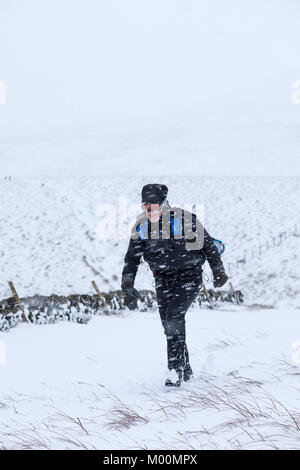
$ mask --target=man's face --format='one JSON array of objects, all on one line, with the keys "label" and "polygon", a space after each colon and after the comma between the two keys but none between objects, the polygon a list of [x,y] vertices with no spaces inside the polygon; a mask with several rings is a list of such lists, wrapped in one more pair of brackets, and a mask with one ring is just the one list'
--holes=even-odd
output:
[{"label": "man's face", "polygon": [[142,208],[146,213],[149,220],[154,223],[158,221],[162,213],[162,209],[160,205],[158,204],[144,204],[143,203]]}]

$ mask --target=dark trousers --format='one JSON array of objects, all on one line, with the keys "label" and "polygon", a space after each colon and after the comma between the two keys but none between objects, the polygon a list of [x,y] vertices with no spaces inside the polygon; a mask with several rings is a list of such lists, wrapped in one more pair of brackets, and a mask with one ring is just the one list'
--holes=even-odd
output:
[{"label": "dark trousers", "polygon": [[202,284],[202,269],[199,268],[187,271],[176,271],[170,274],[156,274],[155,279],[158,307],[162,323],[167,340],[168,367],[170,371],[173,367],[177,371],[189,364],[189,355],[186,343],[185,316],[188,309],[196,298]]}]

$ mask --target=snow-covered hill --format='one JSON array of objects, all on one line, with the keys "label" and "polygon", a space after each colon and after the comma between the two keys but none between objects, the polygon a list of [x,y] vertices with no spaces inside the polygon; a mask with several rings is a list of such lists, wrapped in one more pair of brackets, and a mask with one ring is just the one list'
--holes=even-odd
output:
[{"label": "snow-covered hill", "polygon": [[[91,281],[94,277],[103,291],[119,287],[124,255],[128,245],[128,236],[126,229],[120,240],[117,232],[115,239],[102,240],[98,235],[103,232],[105,215],[99,213],[99,206],[109,203],[119,217],[126,210],[119,205],[120,198],[127,198],[128,206],[138,204],[128,217],[129,227],[140,209],[140,188],[149,181],[148,177],[117,176],[103,177],[66,177],[47,179],[28,179],[20,178],[2,179],[0,183],[0,195],[2,204],[0,229],[1,251],[0,289],[2,298],[10,296],[7,280],[14,280],[20,295],[88,293],[92,292]],[[256,177],[223,177],[162,176],[149,178],[169,185],[169,200],[180,205],[197,203],[204,205],[204,223],[211,234],[227,243],[223,259],[234,286],[243,290],[247,303],[253,303],[299,307],[299,290],[300,264],[299,260],[300,224],[296,207],[300,200],[300,182],[298,178]],[[137,287],[149,288],[153,284],[152,277],[146,265],[141,265],[137,280]],[[205,272],[210,275],[208,265]]]},{"label": "snow-covered hill", "polygon": [[188,117],[185,122],[182,116],[175,122],[152,123],[147,126],[132,125],[119,131],[104,131],[101,126],[88,130],[82,129],[67,131],[19,135],[5,138],[0,135],[0,163],[1,173],[5,176],[13,176],[38,178],[85,175],[91,177],[95,176],[128,175],[145,176],[168,175],[261,176],[265,175],[282,176],[300,176],[299,159],[299,145],[300,107],[290,105],[289,112],[278,113],[258,120],[248,117],[249,110],[240,116],[221,114],[212,120],[205,112],[197,119]]}]

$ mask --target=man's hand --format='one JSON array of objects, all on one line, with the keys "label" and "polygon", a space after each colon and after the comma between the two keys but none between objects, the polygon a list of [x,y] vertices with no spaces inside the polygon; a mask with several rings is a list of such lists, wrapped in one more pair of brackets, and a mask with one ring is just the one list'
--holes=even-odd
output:
[{"label": "man's hand", "polygon": [[125,291],[125,304],[129,309],[130,310],[135,310],[137,307],[137,300],[141,298],[139,292],[134,288],[130,288]]},{"label": "man's hand", "polygon": [[134,278],[128,275],[123,275],[125,276],[122,276],[121,284],[121,288],[124,292],[125,291],[130,288],[133,288],[134,284]]},{"label": "man's hand", "polygon": [[121,287],[125,294],[125,305],[131,310],[133,310],[137,308],[137,300],[141,298],[139,292],[133,287],[134,283],[134,281],[132,277],[128,276],[123,276],[122,278]]},{"label": "man's hand", "polygon": [[223,266],[220,266],[222,267],[213,270],[213,278],[214,276],[213,284],[215,288],[221,287],[228,281],[228,277],[226,274]]}]

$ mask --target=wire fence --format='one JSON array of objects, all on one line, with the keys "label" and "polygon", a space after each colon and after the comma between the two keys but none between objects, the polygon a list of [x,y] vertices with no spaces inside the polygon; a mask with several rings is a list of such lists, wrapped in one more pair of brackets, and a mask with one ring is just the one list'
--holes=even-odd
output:
[{"label": "wire fence", "polygon": [[230,262],[226,263],[226,268],[229,274],[232,274],[238,270],[245,268],[247,263],[253,260],[258,258],[266,253],[270,250],[283,244],[284,241],[292,237],[300,237],[297,223],[293,227],[280,232],[276,235],[270,237],[263,242],[256,246],[248,250],[244,250],[243,255],[237,256],[235,262]]}]

